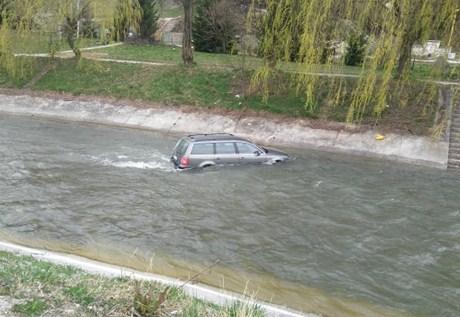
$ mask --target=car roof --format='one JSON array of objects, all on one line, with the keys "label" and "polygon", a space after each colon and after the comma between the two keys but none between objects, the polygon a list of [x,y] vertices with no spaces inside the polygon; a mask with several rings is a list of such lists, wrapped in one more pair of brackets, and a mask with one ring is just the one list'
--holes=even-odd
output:
[{"label": "car roof", "polygon": [[208,134],[200,134],[188,135],[187,137],[191,142],[212,141],[242,141],[249,142],[248,140],[232,135],[234,134],[222,133],[212,133]]}]

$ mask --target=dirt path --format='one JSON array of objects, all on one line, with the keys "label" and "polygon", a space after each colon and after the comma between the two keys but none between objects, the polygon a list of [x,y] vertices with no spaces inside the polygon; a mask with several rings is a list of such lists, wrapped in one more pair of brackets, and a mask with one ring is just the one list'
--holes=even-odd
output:
[{"label": "dirt path", "polygon": [[[119,43],[114,43],[106,45],[102,45],[90,47],[82,48],[79,50],[83,52],[113,47],[122,45],[125,43],[121,42],[117,42]],[[47,53],[17,53],[13,55],[16,57],[47,57],[51,56]],[[60,58],[66,58],[73,57],[74,54],[72,50],[63,50],[65,51],[61,51],[57,52],[55,57]]]}]

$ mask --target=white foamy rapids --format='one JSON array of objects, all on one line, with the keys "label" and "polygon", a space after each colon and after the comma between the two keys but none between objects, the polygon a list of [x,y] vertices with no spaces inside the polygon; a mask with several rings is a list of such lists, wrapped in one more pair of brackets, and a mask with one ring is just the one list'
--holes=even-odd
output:
[{"label": "white foamy rapids", "polygon": [[149,162],[139,161],[113,161],[106,159],[101,162],[106,166],[110,166],[122,168],[127,168],[148,169],[155,169],[167,171],[174,171],[174,169],[168,164],[166,164],[162,162],[153,161]]},{"label": "white foamy rapids", "polygon": [[167,156],[156,153],[154,153],[146,158],[140,158],[134,159],[125,154],[113,155],[100,155],[102,156],[84,155],[89,159],[105,166],[110,166],[120,168],[150,169],[160,170],[165,171],[171,172],[175,171]]}]

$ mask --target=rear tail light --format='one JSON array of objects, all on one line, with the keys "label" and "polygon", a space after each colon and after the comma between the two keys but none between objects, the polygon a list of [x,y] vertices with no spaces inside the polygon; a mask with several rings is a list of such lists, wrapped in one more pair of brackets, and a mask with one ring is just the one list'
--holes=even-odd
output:
[{"label": "rear tail light", "polygon": [[180,161],[180,166],[183,168],[189,167],[190,163],[190,159],[187,157],[185,156],[181,158]]}]

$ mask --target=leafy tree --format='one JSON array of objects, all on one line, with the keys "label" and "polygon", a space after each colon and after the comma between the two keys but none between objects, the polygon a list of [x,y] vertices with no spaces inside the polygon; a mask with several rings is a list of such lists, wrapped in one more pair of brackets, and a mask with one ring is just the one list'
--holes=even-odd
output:
[{"label": "leafy tree", "polygon": [[[386,107],[394,80],[400,81],[396,86],[402,89],[409,80],[411,50],[414,43],[422,43],[434,36],[443,41],[444,45],[454,45],[459,39],[454,37],[460,6],[460,0],[391,0],[379,1],[345,0],[341,1],[333,0],[266,0],[266,12],[263,24],[263,36],[261,40],[260,51],[265,61],[264,66],[257,71],[253,79],[253,86],[262,85],[265,95],[269,96],[270,88],[268,84],[275,74],[277,63],[293,59],[292,50],[297,36],[299,40],[300,46],[294,60],[302,65],[296,78],[297,88],[305,93],[307,110],[311,110],[315,107],[321,82],[319,76],[312,76],[318,64],[324,63],[328,65],[336,63],[333,57],[334,52],[330,49],[334,42],[346,40],[343,36],[343,23],[351,24],[358,33],[363,34],[369,39],[372,48],[365,51],[365,57],[361,75],[354,87],[353,91],[348,91],[352,96],[347,117],[348,121],[359,121],[370,106],[375,116],[379,117]],[[343,86],[338,79],[334,89],[329,90],[331,100],[339,99]]]},{"label": "leafy tree", "polygon": [[0,68],[13,78],[23,78],[32,72],[34,59],[26,58],[17,58],[15,55],[17,47],[16,43],[20,42],[23,44],[22,53],[31,52],[32,48],[27,45],[30,38],[37,36],[49,38],[48,48],[51,56],[56,49],[61,32],[78,59],[81,55],[79,48],[80,43],[77,33],[78,20],[84,24],[85,20],[97,21],[103,31],[102,36],[106,35],[106,30],[112,28],[115,22],[120,22],[118,18],[122,12],[123,22],[133,29],[137,29],[141,15],[138,0],[80,0],[80,4],[75,0],[0,0],[0,5],[9,4],[9,6],[2,6],[8,8],[8,15],[2,15],[2,22],[0,26]]},{"label": "leafy tree", "polygon": [[240,28],[243,17],[239,13],[234,2],[226,0],[200,0],[196,6],[196,13],[193,25],[193,37],[196,50],[208,52],[221,53],[228,53],[232,50],[235,38],[240,32]]},{"label": "leafy tree", "polygon": [[14,0],[6,2],[8,10],[8,14],[3,14],[2,18],[2,22],[0,26],[0,69],[13,78],[18,79],[24,78],[32,73],[32,64],[31,59],[17,58],[15,56],[14,47],[18,40],[22,41],[27,38],[27,35],[31,33],[35,25],[34,17],[38,15],[44,3],[44,0],[24,0],[20,1]]},{"label": "leafy tree", "polygon": [[113,25],[114,25],[114,39],[117,41],[123,41],[126,39],[131,28],[138,29],[142,16],[142,10],[138,0],[119,0],[116,6]]},{"label": "leafy tree", "polygon": [[344,64],[350,66],[354,66],[361,65],[364,59],[365,52],[366,48],[366,38],[362,35],[352,34],[349,38],[347,42],[347,49],[346,54],[344,58]]},{"label": "leafy tree", "polygon": [[3,17],[8,14],[8,13],[11,9],[11,0],[0,0],[0,25],[1,25],[3,21]]},{"label": "leafy tree", "polygon": [[157,22],[158,24],[159,15],[157,5],[157,0],[139,0],[140,6],[143,12],[141,21],[140,22],[140,34],[142,38],[147,39],[151,39],[152,35],[156,32],[158,27]]},{"label": "leafy tree", "polygon": [[[86,38],[95,38],[97,34],[100,27],[96,22],[96,20],[93,12],[93,8],[89,5],[85,5],[84,1],[81,9],[80,30],[81,35]],[[90,4],[89,0],[86,3]]]}]

